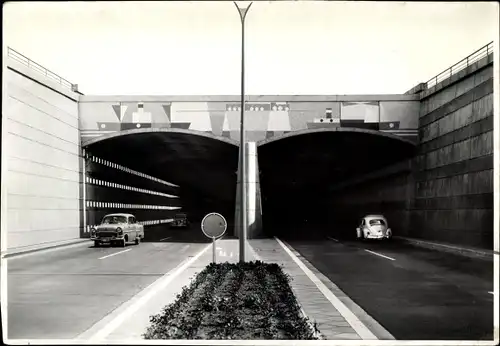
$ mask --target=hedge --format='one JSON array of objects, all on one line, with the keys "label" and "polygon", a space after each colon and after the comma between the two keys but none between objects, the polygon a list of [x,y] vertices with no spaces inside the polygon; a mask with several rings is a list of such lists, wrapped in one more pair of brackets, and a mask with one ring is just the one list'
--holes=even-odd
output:
[{"label": "hedge", "polygon": [[291,279],[277,264],[269,264],[258,261],[256,262],[211,264],[198,274],[188,287],[184,287],[175,302],[163,308],[161,313],[150,317],[150,325],[143,335],[145,339],[229,339],[234,340],[257,339],[278,339],[313,340],[317,339],[307,319],[302,316],[299,306],[289,284]]}]

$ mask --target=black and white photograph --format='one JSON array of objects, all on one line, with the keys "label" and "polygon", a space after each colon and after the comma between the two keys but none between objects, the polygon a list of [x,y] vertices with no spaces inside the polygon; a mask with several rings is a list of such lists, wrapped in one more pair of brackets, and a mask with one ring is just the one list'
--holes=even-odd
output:
[{"label": "black and white photograph", "polygon": [[496,2],[466,2],[277,0],[273,1],[17,1],[3,3],[2,129],[1,134],[1,335],[5,345],[53,344],[286,345],[498,345],[499,339],[499,65],[500,5]]}]

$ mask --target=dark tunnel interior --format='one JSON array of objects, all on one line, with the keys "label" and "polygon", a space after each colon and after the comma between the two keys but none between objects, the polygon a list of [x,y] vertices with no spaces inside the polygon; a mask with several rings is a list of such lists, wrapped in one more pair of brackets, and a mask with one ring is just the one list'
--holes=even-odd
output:
[{"label": "dark tunnel interior", "polygon": [[[203,216],[211,212],[222,213],[228,222],[228,236],[233,232],[235,196],[236,198],[236,173],[238,165],[238,146],[231,142],[195,134],[171,132],[145,132],[113,137],[92,143],[86,147],[87,152],[105,162],[108,161],[168,182],[178,186],[173,186],[124,171],[108,165],[87,160],[87,176],[100,181],[106,181],[153,191],[153,194],[127,190],[87,183],[87,199],[105,202],[148,205],[148,209],[137,209],[135,205],[118,205],[119,208],[106,208],[98,205],[87,212],[88,224],[99,223],[104,215],[115,212],[133,213],[139,221],[172,219],[179,212],[186,213],[191,223],[189,229],[170,230],[166,223],[145,226],[147,236],[145,241],[156,241],[170,236],[180,241],[208,241],[201,232],[200,225]],[[162,209],[156,206],[182,207],[182,209]]]},{"label": "dark tunnel interior", "polygon": [[390,136],[368,132],[370,131],[327,131],[313,132],[290,136],[260,145],[258,149],[263,216],[263,225],[265,234],[286,237],[308,237],[323,236],[334,228],[336,232],[347,232],[342,224],[339,230],[340,221],[350,211],[340,208],[332,209],[330,201],[334,196],[330,189],[336,185],[345,181],[380,169],[415,155],[415,145],[410,142]]},{"label": "dark tunnel interior", "polygon": [[[115,212],[133,213],[139,221],[172,219],[179,212],[187,213],[192,224],[188,230],[170,230],[166,223],[148,225],[146,241],[156,241],[171,236],[179,241],[208,241],[201,232],[200,225],[203,216],[211,212],[221,213],[228,221],[227,235],[233,235],[239,147],[232,142],[195,134],[171,132],[146,132],[118,136],[98,141],[87,146],[86,152],[102,161],[87,160],[86,175],[94,181],[87,182],[87,200],[102,202],[87,207],[87,224],[98,224],[104,215]],[[339,216],[350,212],[341,208],[331,209],[332,187],[349,179],[368,173],[413,156],[415,148],[414,144],[397,138],[369,132],[370,131],[320,131],[288,136],[262,143],[258,147],[258,154],[262,200],[264,236],[309,237],[320,235],[334,225]],[[103,159],[176,185],[169,185],[102,163]],[[130,186],[136,189],[115,188],[113,184]],[[136,191],[137,188],[152,192]],[[169,207],[182,207],[175,210]]]}]

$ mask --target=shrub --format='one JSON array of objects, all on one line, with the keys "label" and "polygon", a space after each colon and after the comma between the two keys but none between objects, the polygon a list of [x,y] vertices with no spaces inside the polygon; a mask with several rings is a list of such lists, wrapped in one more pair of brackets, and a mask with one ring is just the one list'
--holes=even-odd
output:
[{"label": "shrub", "polygon": [[162,313],[150,317],[151,323],[143,336],[147,339],[230,339],[234,340],[253,339],[293,339],[312,340],[316,339],[306,319],[300,314],[300,308],[290,287],[290,279],[278,264],[268,264],[258,261],[234,264],[229,263],[211,264],[198,274],[188,287],[184,287],[175,302],[163,308]]}]

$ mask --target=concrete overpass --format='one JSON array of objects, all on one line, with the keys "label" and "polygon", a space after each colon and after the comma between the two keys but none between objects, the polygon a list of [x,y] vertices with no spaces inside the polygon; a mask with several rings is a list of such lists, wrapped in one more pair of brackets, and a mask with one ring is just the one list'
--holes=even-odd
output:
[{"label": "concrete overpass", "polygon": [[[351,229],[361,215],[367,212],[386,212],[400,235],[491,249],[493,242],[492,75],[492,53],[487,55],[435,85],[421,84],[402,95],[386,95],[248,96],[246,102],[250,174],[249,201],[250,235],[302,232],[297,225],[312,222],[340,225],[337,229],[343,234]],[[167,223],[178,210],[186,211],[196,219],[215,209],[226,215],[233,227],[236,204],[240,110],[238,96],[103,96],[81,95],[75,86],[53,77],[27,58],[11,50],[6,56],[4,98],[2,178],[7,187],[2,193],[2,215],[3,243],[10,249],[89,236],[89,229],[107,213],[121,211],[133,213],[150,228]]]}]

